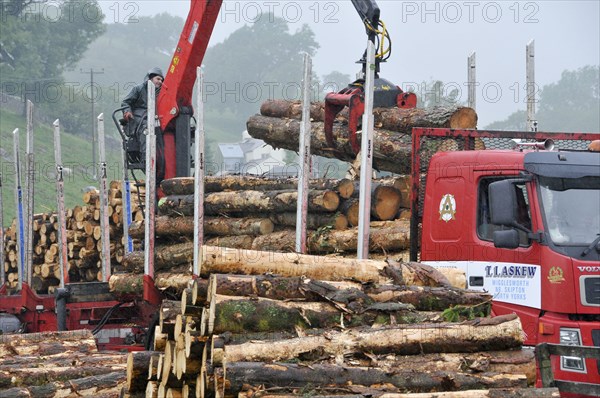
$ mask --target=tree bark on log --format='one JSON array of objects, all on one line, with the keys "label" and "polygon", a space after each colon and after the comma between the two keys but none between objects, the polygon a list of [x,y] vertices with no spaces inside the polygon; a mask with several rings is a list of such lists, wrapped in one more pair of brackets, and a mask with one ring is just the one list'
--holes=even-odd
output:
[{"label": "tree bark on log", "polygon": [[[341,388],[334,391],[335,395],[331,394],[331,389],[325,389],[321,396],[319,390],[314,391],[315,395],[311,394],[311,398],[365,398],[366,395],[373,396],[379,396],[379,398],[560,398],[560,393],[558,388],[494,388],[483,390],[439,391],[428,393],[388,393],[380,394],[367,388],[361,389],[350,386],[345,388]],[[272,391],[266,390],[261,386],[254,388],[247,386],[244,392],[239,393],[237,398],[299,398],[297,391],[290,391],[288,395],[280,387],[272,389]]]},{"label": "tree bark on log", "polygon": [[[126,370],[125,357],[120,363],[111,363],[107,361],[107,363],[99,366],[71,366],[56,368],[32,368],[24,367],[12,369],[10,372],[11,380],[13,385],[28,386],[28,387],[41,386],[51,383],[58,382],[60,383],[91,376],[100,376],[115,372],[123,372]],[[2,395],[0,390],[0,397]]]},{"label": "tree bark on log", "polygon": [[53,382],[38,386],[29,386],[0,390],[0,396],[12,397],[43,398],[56,398],[76,396],[118,397],[125,383],[125,374],[122,370],[101,375],[85,377],[62,382]]},{"label": "tree bark on log", "polygon": [[[286,277],[303,276],[316,280],[373,282],[383,284],[393,280],[395,284],[423,286],[451,286],[450,281],[439,271],[428,265],[417,263],[393,263],[377,260],[359,260],[350,258],[303,255],[294,253],[281,253],[202,246],[202,277],[214,273],[256,275],[271,273]],[[175,267],[184,264],[188,265],[192,263],[194,249],[193,241],[181,244],[166,246],[156,246],[155,251],[155,266],[157,271]],[[142,272],[144,261],[144,252],[134,252],[124,256],[123,267],[130,272]],[[464,272],[459,272],[463,279],[453,281],[452,285],[463,289],[466,284]]]},{"label": "tree bark on log", "polygon": [[75,352],[88,353],[97,352],[96,342],[90,330],[83,330],[81,331],[57,332],[49,332],[25,334],[0,336],[0,357],[4,358],[17,355],[51,355],[63,352]]},{"label": "tree bark on log", "polygon": [[[391,172],[399,174],[411,174],[411,135],[380,129],[375,129],[374,134],[373,167],[378,170]],[[262,140],[276,149],[281,148],[291,150],[297,150],[299,144],[300,122],[292,119],[281,119],[256,115],[249,118],[247,126],[248,133],[254,138]],[[312,122],[311,127],[311,153],[322,157],[338,159],[344,161],[351,162],[355,160],[356,155],[350,145],[347,127],[334,123],[334,134],[336,138],[336,148],[331,148],[326,142],[323,122]],[[359,142],[361,133],[357,133]]]},{"label": "tree bark on log", "polygon": [[[240,213],[244,214],[295,211],[297,207],[297,191],[271,191],[267,192],[255,191],[230,191],[226,192],[218,192],[207,194],[204,199],[205,203],[205,215],[233,214]],[[194,195],[185,196],[170,196],[162,198],[159,202],[159,214],[169,216],[194,216]],[[314,212],[333,212],[338,208],[340,200],[339,195],[332,191],[326,190],[322,191],[311,190],[308,194],[308,210]]]},{"label": "tree bark on log", "polygon": [[372,326],[376,324],[390,324],[392,315],[397,323],[402,320],[405,314],[409,322],[414,322],[416,317],[420,317],[417,321],[422,322],[428,317],[439,317],[439,314],[416,314],[411,311],[413,307],[409,305],[400,305],[392,307],[391,311],[369,310],[359,313],[353,313],[342,308],[323,302],[298,302],[233,296],[214,295],[210,301],[208,328],[208,334],[258,332],[293,331],[298,328],[303,329],[313,328],[328,329],[346,326]]},{"label": "tree bark on log", "polygon": [[475,373],[490,372],[502,374],[522,374],[526,376],[529,386],[534,386],[536,379],[536,363],[534,349],[530,347],[525,347],[520,350],[511,350],[468,353],[438,353],[414,355],[384,355],[376,356],[370,355],[371,359],[358,360],[359,366],[373,366],[384,370],[391,369],[410,369],[416,372],[429,370],[458,371],[468,373]]},{"label": "tree bark on log", "polygon": [[350,329],[342,332],[328,331],[325,335],[302,337],[277,341],[252,341],[238,345],[229,345],[224,348],[227,361],[277,361],[321,355],[347,355],[365,352],[380,354],[413,355],[425,353],[452,353],[503,350],[520,348],[524,339],[520,321],[514,316],[510,321],[508,317],[499,317],[498,324],[487,325],[489,319],[484,319],[478,324],[467,322],[460,324],[420,324],[372,329]]},{"label": "tree bark on log", "polygon": [[[477,127],[477,116],[475,111],[470,108],[453,108],[414,109],[380,108],[374,111],[375,122],[374,143],[374,167],[379,170],[393,172],[399,174],[410,174],[410,136],[413,127],[439,127],[472,129]],[[299,127],[300,121],[294,119],[257,115],[251,117],[247,123],[247,130],[252,137],[263,140],[275,148],[282,148],[296,151],[298,147]],[[347,126],[342,119],[342,123],[334,123],[334,135],[336,139],[336,148],[330,148],[325,139],[323,123],[319,121],[312,122],[311,147],[312,154],[352,162],[355,158],[355,154],[349,144]]]},{"label": "tree bark on log", "polygon": [[94,367],[126,364],[127,354],[119,353],[96,352],[92,353],[87,352],[85,353],[72,352],[67,351],[56,354],[43,356],[43,361],[40,361],[40,357],[36,355],[27,355],[1,358],[0,371],[15,371],[15,369],[55,368],[78,367]]},{"label": "tree bark on log", "polygon": [[389,392],[423,392],[457,390],[500,388],[525,388],[527,384],[525,376],[521,375],[501,375],[493,373],[473,374],[468,374],[453,372],[430,372],[416,373],[409,370],[397,370],[389,372],[371,368],[360,368],[331,365],[315,365],[307,366],[279,363],[267,364],[259,362],[234,362],[227,364],[226,370],[217,369],[217,377],[226,375],[227,385],[226,391],[230,394],[237,394],[244,389],[244,384],[255,385],[262,385],[266,388],[281,386],[299,388],[309,385],[314,388],[325,387],[344,387],[350,384],[354,386],[370,386],[372,390],[379,389]]},{"label": "tree bark on log", "polygon": [[145,391],[148,378],[148,368],[149,368],[151,359],[156,353],[149,351],[141,351],[139,352],[130,352],[127,357],[126,376],[126,391],[132,393]]},{"label": "tree bark on log", "polygon": [[[274,228],[273,222],[268,218],[236,218],[214,217],[207,217],[204,221],[204,231],[206,235],[226,236],[239,235],[258,235],[267,234],[273,232]],[[155,223],[155,235],[158,237],[189,236],[193,236],[194,230],[194,220],[192,216],[176,217],[161,216],[156,218]],[[130,237],[137,239],[143,239],[145,234],[144,223],[143,221],[132,222],[129,231]]]},{"label": "tree bark on log", "polygon": [[[118,297],[139,296],[143,293],[143,274],[140,270],[140,273],[116,274],[112,274],[109,280],[109,290]],[[168,289],[180,293],[186,288],[193,279],[191,274],[187,274],[163,272],[155,273],[154,283],[159,290],[164,290]]]},{"label": "tree bark on log", "polygon": [[[330,226],[337,230],[345,230],[348,226],[348,220],[345,215],[338,213],[334,214],[322,213],[307,213],[307,230],[316,230],[320,228]],[[297,220],[297,213],[287,212],[285,213],[281,213],[271,214],[269,217],[273,223],[279,226],[295,227]]]},{"label": "tree bark on log", "polygon": [[[202,246],[202,253],[203,264],[201,273],[203,277],[211,273],[256,274],[274,273],[283,276],[305,276],[317,279],[336,281],[347,280],[355,280],[363,282],[371,282],[386,283],[389,279],[379,273],[388,265],[385,261],[369,260],[360,260],[348,258],[303,255],[291,253],[276,253],[263,251],[241,250],[208,246]],[[157,271],[183,264],[191,264],[194,250],[193,241],[181,244],[166,246],[156,246],[155,251],[155,266]],[[125,256],[123,260],[124,268],[131,272],[143,269],[144,257],[144,252],[134,252]]]},{"label": "tree bark on log", "polygon": [[332,302],[345,307],[354,312],[361,312],[376,303],[385,303],[396,302],[413,305],[417,311],[442,311],[455,305],[472,306],[488,303],[491,299],[491,295],[481,292],[458,289],[453,287],[432,287],[397,285],[365,285],[355,284],[351,287],[340,286],[334,282],[320,281],[302,277],[280,277],[272,275],[246,275],[212,274],[208,283],[202,280],[196,286],[197,292],[195,305],[201,305],[209,300],[208,292],[215,294],[227,296],[236,296],[259,297],[277,300],[299,300]]},{"label": "tree bark on log", "polygon": [[[271,191],[296,190],[298,182],[297,178],[271,178],[247,176],[227,176],[213,177],[207,176],[205,180],[205,193],[221,192],[226,191],[242,191],[246,190],[259,191]],[[337,193],[343,198],[351,197],[355,188],[353,182],[347,179],[336,180],[330,179],[311,179],[309,182],[309,189],[316,190],[331,190]],[[161,181],[161,187],[165,195],[194,195],[194,177],[178,177]]]},{"label": "tree bark on log", "polygon": [[[460,107],[439,107],[432,109],[423,109],[419,108],[405,109],[392,107],[388,108],[374,108],[374,124],[376,128],[382,128],[399,132],[410,133],[413,127],[468,129],[476,128],[478,119],[476,112],[472,108]],[[268,100],[261,105],[260,114],[267,117],[294,119],[300,120],[302,115],[302,105],[300,101]],[[323,123],[325,114],[323,102],[311,102],[311,121]],[[348,113],[346,108],[337,117],[337,121],[347,124]]]},{"label": "tree bark on log", "polygon": [[[358,244],[358,228],[343,230],[331,230],[309,231],[307,238],[308,253],[315,254],[356,252]],[[409,223],[405,221],[400,221],[387,224],[381,228],[372,227],[370,231],[369,240],[369,252],[390,252],[407,249],[409,246]],[[290,252],[295,250],[295,242],[296,240],[295,231],[287,230],[271,233],[255,238],[251,249],[284,252]]]},{"label": "tree bark on log", "polygon": [[206,245],[219,247],[230,248],[244,249],[248,250],[252,248],[255,237],[248,235],[241,235],[235,236],[222,236],[211,238],[206,238],[204,244]]}]

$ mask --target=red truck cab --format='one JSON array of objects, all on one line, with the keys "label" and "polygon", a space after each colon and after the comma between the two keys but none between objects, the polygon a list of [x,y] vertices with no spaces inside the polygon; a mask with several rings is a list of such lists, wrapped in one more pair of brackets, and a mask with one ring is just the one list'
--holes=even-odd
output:
[{"label": "red truck cab", "polygon": [[[536,150],[532,145],[510,150],[461,150],[435,153],[429,158],[422,204],[420,261],[438,267],[455,267],[465,270],[469,289],[489,291],[494,297],[492,311],[495,315],[515,313],[520,317],[528,345],[547,343],[600,347],[600,152]],[[592,388],[600,396],[600,361],[575,357],[556,357],[553,363],[554,379],[595,384]]]}]

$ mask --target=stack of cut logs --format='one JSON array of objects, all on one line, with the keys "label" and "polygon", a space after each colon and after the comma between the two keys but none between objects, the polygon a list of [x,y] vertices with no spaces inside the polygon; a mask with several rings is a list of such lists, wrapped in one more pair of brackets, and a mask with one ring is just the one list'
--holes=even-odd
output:
[{"label": "stack of cut logs", "polygon": [[[129,354],[127,372],[127,390],[132,394],[145,391],[146,397],[263,396],[378,396],[389,393],[410,397],[434,397],[441,391],[459,391],[460,397],[533,397],[558,396],[556,390],[529,390],[535,376],[534,353],[522,348],[523,332],[517,316],[489,317],[491,295],[465,290],[465,274],[457,270],[439,271],[422,264],[390,261],[390,254],[401,254],[409,242],[405,211],[409,181],[404,177],[376,182],[371,203],[384,206],[372,208],[370,250],[386,253],[389,260],[359,260],[342,256],[356,251],[356,220],[346,212],[358,187],[349,181],[310,181],[308,255],[293,254],[297,181],[239,177],[206,179],[204,232],[207,237],[200,251],[201,267],[200,278],[193,279],[190,272],[193,256],[193,180],[184,178],[163,181],[161,187],[167,196],[160,201],[156,223],[155,269],[157,285],[181,300],[163,300],[159,322],[154,331],[154,352]],[[127,273],[112,275],[110,289],[117,295],[140,294],[142,288],[143,252],[127,254],[122,262]],[[249,133],[255,136],[257,131],[281,133],[282,145],[264,139],[273,146],[296,148],[298,139],[291,134],[298,122],[280,114],[275,117],[255,116],[248,123]],[[377,163],[397,165],[391,172],[407,174],[410,155],[410,138],[388,131],[392,144],[376,145]],[[438,120],[453,118],[461,122],[447,127],[475,127],[476,114],[466,107],[438,116]],[[129,234],[140,238],[145,228],[142,222],[133,224]],[[352,161],[355,154],[340,155],[341,144],[333,156]],[[319,123],[313,123],[313,149],[318,136]],[[397,157],[381,161],[396,149]],[[384,192],[382,200],[375,197],[377,189]],[[290,103],[278,103],[290,112]],[[407,111],[415,117],[418,111]]]},{"label": "stack of cut logs", "polygon": [[89,330],[72,332],[36,333],[21,335],[0,336],[0,397],[22,398],[29,397],[72,397],[77,396],[118,397],[126,382],[127,353],[98,352],[95,339]]},{"label": "stack of cut logs", "polygon": [[[83,205],[68,209],[66,216],[69,276],[70,282],[102,281],[100,256],[101,250],[101,237],[99,191],[91,190],[83,194]],[[59,258],[58,231],[59,227],[57,213],[41,213],[33,216],[33,245],[31,287],[40,294],[52,293],[59,284],[60,273]],[[113,269],[118,269],[124,254],[122,238],[122,212],[121,183],[116,181],[111,183],[108,195],[108,210],[111,245],[111,261]],[[5,251],[2,262],[7,276],[8,287],[15,288],[18,282],[17,265],[16,218],[6,232]],[[132,217],[136,220],[143,219],[143,213],[139,208],[138,191],[143,202],[145,187],[132,187]]]},{"label": "stack of cut logs", "polygon": [[[263,396],[334,395],[375,396],[391,393],[481,390],[458,396],[532,397],[557,396],[555,390],[528,390],[535,377],[534,352],[522,348],[523,334],[519,320],[514,316],[487,318],[491,298],[488,294],[456,288],[439,272],[421,264],[349,259],[219,248],[204,246],[202,254],[204,262],[200,278],[187,280],[190,287],[180,284],[180,301],[164,300],[160,313],[160,319],[154,333],[154,352],[133,353],[128,357],[127,386],[130,393],[145,391],[146,397]],[[110,281],[120,279],[115,274]]]},{"label": "stack of cut logs", "polygon": [[[295,246],[295,232],[297,197],[297,180],[290,178],[273,178],[226,176],[222,177],[208,177],[205,187],[204,209],[206,217],[204,224],[207,245],[245,249],[279,251],[293,251]],[[308,252],[312,254],[341,253],[356,253],[358,216],[358,183],[348,180],[315,179],[310,181],[308,196],[307,236]],[[408,248],[408,217],[409,178],[397,177],[374,182],[371,197],[371,217],[374,222],[371,226],[372,252],[401,253]],[[155,232],[160,241],[170,243],[184,235],[193,236],[194,187],[192,178],[176,178],[162,182],[161,187],[166,196],[159,203],[159,216],[156,220]],[[135,222],[130,230],[131,237],[143,238],[144,230],[143,222]]]}]

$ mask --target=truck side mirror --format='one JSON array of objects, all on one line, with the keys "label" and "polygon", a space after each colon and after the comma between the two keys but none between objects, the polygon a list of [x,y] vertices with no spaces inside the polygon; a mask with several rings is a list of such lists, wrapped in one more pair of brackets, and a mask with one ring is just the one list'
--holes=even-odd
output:
[{"label": "truck side mirror", "polygon": [[514,186],[511,180],[503,180],[501,181],[494,182],[489,185],[490,220],[492,224],[508,226],[515,226],[517,218],[517,200]]},{"label": "truck side mirror", "polygon": [[518,231],[515,229],[509,229],[511,230],[494,231],[493,238],[495,248],[511,249],[515,249],[519,247],[520,243],[520,239]]}]

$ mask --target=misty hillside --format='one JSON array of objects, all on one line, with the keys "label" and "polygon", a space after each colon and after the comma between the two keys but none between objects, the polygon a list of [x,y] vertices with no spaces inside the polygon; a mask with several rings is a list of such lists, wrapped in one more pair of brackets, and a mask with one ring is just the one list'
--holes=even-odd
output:
[{"label": "misty hillside", "polygon": [[[25,182],[26,121],[24,117],[0,108],[0,155],[2,178],[2,191],[4,226],[9,226],[15,215],[15,178],[13,132],[15,128],[19,128],[22,168],[21,173],[23,186]],[[65,177],[65,198],[67,209],[81,203],[82,189],[88,186],[99,186],[93,178],[92,145],[91,141],[82,137],[69,134],[63,131],[61,135],[61,143],[63,164],[68,171]],[[52,211],[56,209],[56,185],[53,134],[52,126],[34,122],[34,148],[36,171],[35,176],[35,213]],[[107,157],[109,180],[120,180],[122,171],[120,149],[115,145],[113,140],[112,146],[107,148]],[[111,126],[105,119],[105,128],[108,135],[111,130]]]}]

